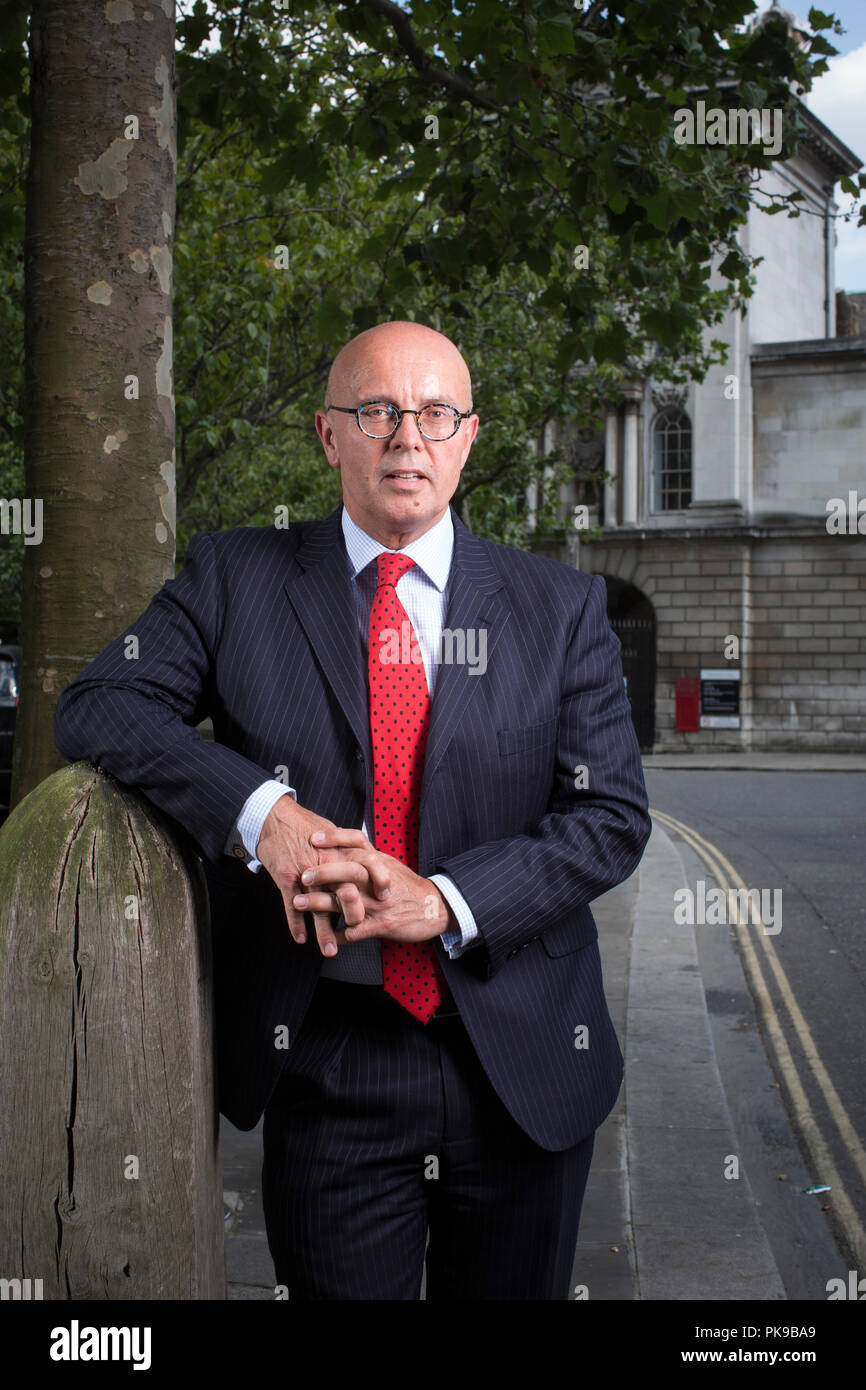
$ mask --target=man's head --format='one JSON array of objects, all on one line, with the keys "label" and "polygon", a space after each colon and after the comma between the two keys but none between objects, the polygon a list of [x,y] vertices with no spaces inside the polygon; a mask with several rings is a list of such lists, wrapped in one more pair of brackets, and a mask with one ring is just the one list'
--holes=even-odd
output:
[{"label": "man's head", "polygon": [[[407,413],[389,438],[369,438],[359,427],[356,417],[331,409],[316,413],[316,427],[330,465],[340,469],[344,503],[353,521],[390,549],[399,549],[429,530],[446,512],[477,430],[479,417],[471,415],[450,439],[433,441],[421,435],[415,417]],[[360,333],[340,350],[331,366],[325,405],[355,408],[365,403],[381,402],[414,411],[436,403],[456,407],[461,413],[471,410],[471,381],[466,363],[453,343],[435,330],[414,322],[393,320]]]}]

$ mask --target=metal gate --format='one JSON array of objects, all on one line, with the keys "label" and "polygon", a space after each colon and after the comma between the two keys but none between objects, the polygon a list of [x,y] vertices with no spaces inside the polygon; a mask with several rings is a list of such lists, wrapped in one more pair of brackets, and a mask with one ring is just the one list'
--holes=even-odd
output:
[{"label": "metal gate", "polygon": [[655,620],[648,618],[625,618],[611,617],[609,623],[622,644],[622,665],[633,722],[641,750],[651,750],[655,736],[655,695],[656,661]]}]

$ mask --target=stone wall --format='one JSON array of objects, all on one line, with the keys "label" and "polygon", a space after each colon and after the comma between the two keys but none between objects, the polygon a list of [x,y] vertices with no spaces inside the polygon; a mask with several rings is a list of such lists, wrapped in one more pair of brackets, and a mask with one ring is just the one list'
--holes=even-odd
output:
[{"label": "stone wall", "polygon": [[[745,527],[720,534],[625,532],[580,546],[579,567],[634,584],[653,604],[657,624],[656,749],[733,748],[866,749],[866,702],[862,685],[866,663],[866,537],[831,536],[823,529],[797,535]],[[702,667],[741,669],[741,726],[739,730],[703,729],[691,734],[674,733],[676,677],[697,676]],[[740,636],[740,662],[724,660],[725,637]]]},{"label": "stone wall", "polygon": [[753,696],[752,746],[765,748],[866,749],[866,699],[863,692],[866,669],[866,537],[825,536],[812,539],[756,542],[752,554],[750,682]]},{"label": "stone wall", "polygon": [[850,489],[859,489],[859,496],[866,496],[866,337],[806,344],[776,343],[752,351],[751,374],[754,427],[753,464],[753,507],[755,513],[785,513],[811,518],[823,525],[826,521],[828,500],[832,497],[846,497]]}]

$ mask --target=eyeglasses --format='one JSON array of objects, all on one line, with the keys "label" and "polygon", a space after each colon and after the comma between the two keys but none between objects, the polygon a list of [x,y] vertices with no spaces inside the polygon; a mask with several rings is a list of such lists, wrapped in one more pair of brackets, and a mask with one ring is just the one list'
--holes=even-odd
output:
[{"label": "eyeglasses", "polygon": [[458,430],[462,420],[469,418],[471,411],[459,412],[455,407],[441,403],[435,403],[425,406],[421,411],[403,410],[388,402],[373,402],[354,408],[338,407],[330,404],[324,408],[354,415],[362,432],[369,437],[381,439],[390,437],[399,426],[405,413],[413,415],[422,436],[432,441],[440,442],[452,437]]}]

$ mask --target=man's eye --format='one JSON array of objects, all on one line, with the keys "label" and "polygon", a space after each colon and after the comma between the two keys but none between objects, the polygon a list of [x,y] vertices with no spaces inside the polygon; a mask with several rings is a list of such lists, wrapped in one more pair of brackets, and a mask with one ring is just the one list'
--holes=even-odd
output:
[{"label": "man's eye", "polygon": [[390,409],[385,406],[367,406],[362,412],[366,418],[378,418],[390,416]]}]

